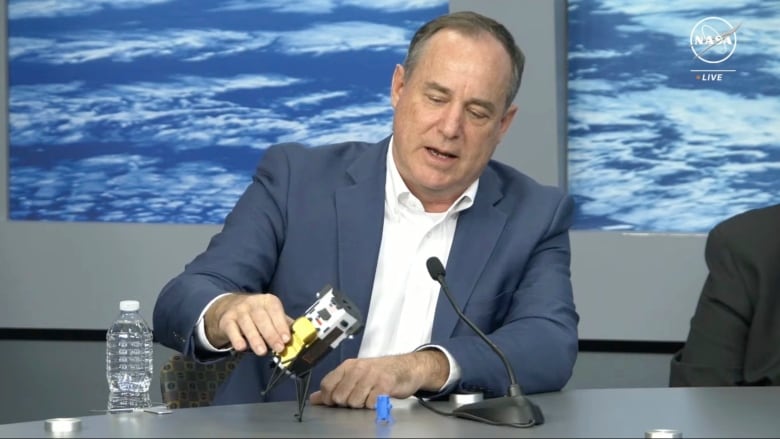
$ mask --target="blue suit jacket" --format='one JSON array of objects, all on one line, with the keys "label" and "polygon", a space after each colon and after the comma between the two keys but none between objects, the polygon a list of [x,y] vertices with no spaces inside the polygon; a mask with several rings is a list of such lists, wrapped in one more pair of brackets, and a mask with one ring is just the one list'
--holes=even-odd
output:
[{"label": "blue suit jacket", "polygon": [[[389,138],[377,144],[353,142],[314,148],[293,144],[271,146],[266,152],[251,183],[227,218],[222,231],[214,236],[206,249],[165,286],[157,299],[153,318],[155,335],[162,344],[205,361],[213,359],[195,350],[193,332],[199,314],[213,297],[226,291],[271,292],[279,296],[289,317],[301,317],[323,285],[331,284],[350,297],[367,317],[383,226],[386,162]],[[555,188],[543,186],[506,165],[491,161],[481,176],[473,206],[460,214],[446,269],[449,288],[466,315],[505,352],[525,393],[561,390],[570,377],[577,353],[577,315],[571,294],[569,231],[573,205],[570,197]],[[447,349],[463,369],[458,391],[483,390],[488,396],[504,394],[508,387],[508,377],[499,358],[461,321],[443,294],[438,299],[431,342]],[[214,404],[295,399],[295,381],[285,379],[268,394],[261,397],[272,369],[270,358],[247,353],[223,386],[218,389]],[[318,390],[321,378],[345,359],[357,356],[362,332],[352,340],[346,340],[312,370],[311,391]]]}]

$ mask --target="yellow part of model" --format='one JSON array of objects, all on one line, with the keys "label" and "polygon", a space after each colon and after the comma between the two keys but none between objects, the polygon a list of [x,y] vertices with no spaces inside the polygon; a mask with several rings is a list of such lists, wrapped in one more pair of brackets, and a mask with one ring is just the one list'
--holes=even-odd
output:
[{"label": "yellow part of model", "polygon": [[317,335],[317,330],[313,323],[306,317],[301,317],[293,321],[291,339],[287,344],[284,350],[279,355],[280,361],[282,365],[287,366],[289,362],[296,358],[303,349],[314,341]]}]

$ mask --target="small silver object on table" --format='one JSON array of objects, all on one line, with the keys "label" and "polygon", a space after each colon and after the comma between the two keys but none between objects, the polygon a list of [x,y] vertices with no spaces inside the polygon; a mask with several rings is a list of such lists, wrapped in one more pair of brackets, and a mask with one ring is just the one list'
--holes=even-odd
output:
[{"label": "small silver object on table", "polygon": [[45,420],[44,425],[46,432],[59,434],[76,432],[81,430],[81,420],[77,418],[53,418]]},{"label": "small silver object on table", "polygon": [[679,430],[669,429],[652,429],[654,430],[649,430],[645,432],[645,438],[682,438],[682,434]]},{"label": "small silver object on table", "polygon": [[461,406],[477,402],[482,401],[484,397],[482,392],[477,392],[473,393],[450,393],[449,399],[452,409],[455,409]]}]

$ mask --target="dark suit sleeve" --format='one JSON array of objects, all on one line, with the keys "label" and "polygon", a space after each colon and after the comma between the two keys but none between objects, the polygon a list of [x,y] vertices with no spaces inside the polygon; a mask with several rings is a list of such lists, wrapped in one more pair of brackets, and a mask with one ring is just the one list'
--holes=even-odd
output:
[{"label": "dark suit sleeve", "polygon": [[716,227],[708,237],[705,250],[705,258],[709,272],[700,295],[695,312],[691,320],[689,334],[683,349],[674,355],[671,363],[670,378],[670,386],[718,386],[743,384],[743,368],[746,343],[753,312],[753,301],[750,295],[756,291],[755,276],[749,264],[733,247],[738,244],[721,228]]},{"label": "dark suit sleeve", "polygon": [[189,355],[194,354],[193,330],[200,314],[208,303],[220,294],[227,292],[264,292],[275,271],[279,250],[283,244],[289,169],[287,158],[283,148],[272,147],[267,150],[257,169],[252,181],[227,217],[222,230],[211,239],[207,248],[185,267],[184,271],[166,284],[157,299],[153,313],[154,333],[159,342],[166,346]]},{"label": "dark suit sleeve", "polygon": [[[526,394],[561,390],[570,378],[578,349],[578,339],[577,326],[579,318],[575,310],[570,275],[570,247],[568,231],[573,218],[573,203],[570,197],[562,196],[553,212],[545,232],[531,251],[531,255],[524,269],[524,274],[516,290],[511,292],[513,298],[499,326],[488,337],[503,351],[512,367],[519,383]],[[461,368],[462,376],[457,390],[461,392],[484,391],[488,397],[506,393],[509,384],[504,366],[484,342],[470,334],[455,337],[441,343],[457,360]],[[504,267],[505,270],[524,268]]]}]

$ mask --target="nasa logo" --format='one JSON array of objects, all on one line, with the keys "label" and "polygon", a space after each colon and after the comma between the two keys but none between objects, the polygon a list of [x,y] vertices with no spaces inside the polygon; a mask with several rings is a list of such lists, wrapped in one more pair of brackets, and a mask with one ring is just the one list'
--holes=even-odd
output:
[{"label": "nasa logo", "polygon": [[690,38],[690,46],[696,58],[703,62],[711,64],[717,64],[726,61],[735,51],[737,44],[737,28],[732,26],[729,22],[722,18],[718,17],[708,17],[701,20],[695,24],[691,31]]}]

